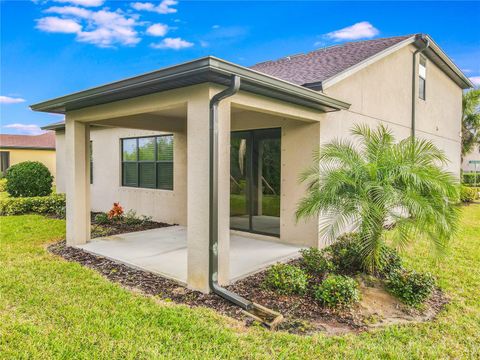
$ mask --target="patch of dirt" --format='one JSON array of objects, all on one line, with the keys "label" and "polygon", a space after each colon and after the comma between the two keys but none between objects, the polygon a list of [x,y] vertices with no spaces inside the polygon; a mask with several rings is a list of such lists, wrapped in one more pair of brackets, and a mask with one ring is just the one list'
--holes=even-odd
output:
[{"label": "patch of dirt", "polygon": [[[402,324],[432,320],[449,300],[438,288],[422,310],[415,310],[407,307],[401,303],[384,290],[380,280],[373,280],[369,278],[358,278],[362,295],[362,301],[352,308],[336,310],[323,307],[313,300],[312,293],[305,296],[287,296],[279,294],[262,286],[265,275],[265,271],[250,276],[231,285],[226,288],[252,301],[279,312],[284,316],[285,320],[279,325],[278,330],[299,334],[307,335],[319,332],[324,332],[330,335],[358,332],[393,324]],[[214,294],[205,294],[188,289],[173,281],[151,273],[132,268],[105,258],[91,254],[80,249],[69,247],[63,241],[47,247],[49,251],[69,261],[74,261],[97,271],[110,280],[118,283],[130,289],[137,290],[160,299],[188,305],[193,307],[204,306],[243,322],[247,325],[251,325],[253,321],[243,313],[241,309],[220,297]]]},{"label": "patch of dirt", "polygon": [[374,328],[397,324],[405,324],[413,322],[420,322],[432,320],[444,306],[448,303],[448,299],[440,289],[435,289],[431,297],[424,305],[421,310],[409,307],[404,304],[385,290],[381,281],[370,277],[366,281],[365,277],[358,277],[357,280],[360,284],[361,300],[357,307],[357,310],[363,319],[364,324],[369,328]]}]

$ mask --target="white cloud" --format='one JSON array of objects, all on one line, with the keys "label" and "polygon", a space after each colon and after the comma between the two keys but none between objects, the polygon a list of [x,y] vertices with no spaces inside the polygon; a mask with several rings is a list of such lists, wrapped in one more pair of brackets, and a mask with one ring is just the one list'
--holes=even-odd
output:
[{"label": "white cloud", "polygon": [[363,21],[348,27],[325,34],[325,37],[336,41],[349,40],[354,40],[371,38],[379,34],[379,30],[374,27],[373,25],[366,21]]},{"label": "white cloud", "polygon": [[153,43],[149,45],[155,49],[172,49],[177,50],[181,49],[188,48],[194,45],[193,43],[187,41],[180,38],[166,38],[161,41],[161,42],[157,43]]},{"label": "white cloud", "polygon": [[213,24],[212,29],[216,29],[220,28],[220,25],[214,25]]},{"label": "white cloud", "polygon": [[480,87],[480,76],[472,76],[474,77],[469,77],[470,81],[477,87]]},{"label": "white cloud", "polygon": [[177,9],[171,7],[178,4],[178,1],[174,0],[162,0],[160,4],[156,5],[150,2],[136,2],[131,4],[131,7],[139,11],[146,11],[155,12],[161,14],[177,13]]},{"label": "white cloud", "polygon": [[127,45],[134,45],[141,41],[135,28],[138,25],[135,18],[126,16],[118,12],[113,12],[106,10],[101,10],[97,12],[93,12],[89,19],[92,30],[79,32],[77,36],[78,41],[91,43],[103,47],[110,47],[116,44]]},{"label": "white cloud", "polygon": [[3,104],[12,104],[25,102],[25,99],[16,97],[2,96],[0,96],[0,103]]},{"label": "white cloud", "polygon": [[100,6],[104,4],[105,0],[54,0],[55,2],[64,3],[68,3],[82,6],[89,7],[96,7]]},{"label": "white cloud", "polygon": [[76,33],[80,32],[82,28],[80,24],[75,21],[71,19],[64,19],[56,17],[43,17],[45,18],[38,19],[36,28],[43,31],[47,32],[60,33]]},{"label": "white cloud", "polygon": [[53,13],[63,15],[71,15],[77,17],[83,18],[87,18],[91,15],[91,11],[86,9],[73,6],[66,6],[62,7],[56,6],[54,6],[49,8],[44,11],[46,13]]},{"label": "white cloud", "polygon": [[6,128],[13,129],[17,130],[18,133],[23,134],[32,135],[36,135],[44,133],[44,132],[38,125],[32,124],[27,124],[15,123],[13,124],[9,124],[2,127]]},{"label": "white cloud", "polygon": [[152,25],[147,28],[147,34],[154,36],[165,36],[168,31],[168,26],[164,24],[158,23]]},{"label": "white cloud", "polygon": [[[89,43],[102,47],[111,47],[118,44],[123,45],[134,45],[141,41],[135,28],[140,25],[136,19],[136,15],[126,15],[121,10],[113,11],[106,9],[97,11],[93,11],[82,8],[69,6],[63,7],[51,7],[45,10],[45,12],[58,14],[68,18],[49,17],[43,18],[38,20],[37,28],[44,31],[57,32],[64,32],[75,33],[77,41]],[[68,31],[54,31],[50,29],[62,28],[61,25],[65,25]],[[46,19],[57,19],[51,25],[52,21]],[[72,23],[77,25],[73,27]],[[44,24],[51,26],[44,26]]]}]

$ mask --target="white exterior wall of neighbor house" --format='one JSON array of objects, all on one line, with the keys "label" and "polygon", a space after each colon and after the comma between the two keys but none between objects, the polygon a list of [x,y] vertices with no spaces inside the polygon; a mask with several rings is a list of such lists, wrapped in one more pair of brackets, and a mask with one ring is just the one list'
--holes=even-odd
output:
[{"label": "white exterior wall of neighbor house", "polygon": [[[462,168],[463,171],[467,172],[471,172],[475,171],[475,165],[468,162],[472,161],[476,161],[480,162],[480,145],[476,145],[472,150],[472,151],[467,154],[463,157]],[[479,171],[480,173],[480,163],[478,163],[477,166],[477,171]]]},{"label": "white exterior wall of neighbor house", "polygon": [[[387,56],[331,86],[323,91],[328,95],[342,100],[352,104],[349,110],[325,114],[321,122],[321,143],[325,143],[336,137],[347,137],[354,123],[363,123],[373,126],[382,123],[390,128],[399,139],[410,136],[411,124],[412,58],[416,47],[408,46]],[[458,176],[460,171],[460,144],[462,89],[432,62],[427,59],[426,100],[418,98],[418,85],[416,96],[416,136],[432,140],[439,148],[443,149],[449,159],[448,170]]]}]

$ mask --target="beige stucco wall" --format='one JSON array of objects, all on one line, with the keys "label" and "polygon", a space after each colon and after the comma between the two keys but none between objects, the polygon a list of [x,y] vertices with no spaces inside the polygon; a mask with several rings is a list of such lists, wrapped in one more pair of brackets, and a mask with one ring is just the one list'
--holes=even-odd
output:
[{"label": "beige stucco wall", "polygon": [[56,174],[56,154],[55,150],[45,150],[23,149],[15,149],[9,148],[7,149],[0,149],[3,151],[8,151],[10,154],[10,166],[21,162],[28,161],[38,161],[42,163],[50,170],[51,173],[55,178]]},{"label": "beige stucco wall", "polygon": [[[121,153],[120,146],[122,138],[166,134],[160,132],[121,128],[105,128],[93,127],[90,132],[90,138],[92,142],[93,168],[93,182],[90,187],[91,191],[91,205],[93,211],[108,211],[112,206],[113,202],[119,202],[127,210],[135,210],[138,215],[152,216],[154,220],[177,224],[186,225],[186,143],[185,132],[174,132],[174,190],[149,189],[128,187],[121,186]],[[64,154],[65,138],[64,132],[57,132],[57,144],[58,152],[63,155],[58,157],[58,176],[57,191],[65,192],[65,166],[60,163],[65,160]]]},{"label": "beige stucco wall", "polygon": [[[352,104],[349,110],[333,113],[325,114],[321,124],[321,142],[325,143],[335,137],[346,137],[354,123],[365,123],[373,127],[380,122],[391,128],[399,140],[410,135],[411,121],[412,55],[415,50],[414,46],[408,46],[376,62],[326,89],[324,91],[327,95],[338,98]],[[426,100],[420,100],[416,94],[416,136],[431,140],[440,148],[444,150],[450,161],[447,169],[458,176],[460,169],[460,141],[462,89],[432,62],[427,59]]]}]

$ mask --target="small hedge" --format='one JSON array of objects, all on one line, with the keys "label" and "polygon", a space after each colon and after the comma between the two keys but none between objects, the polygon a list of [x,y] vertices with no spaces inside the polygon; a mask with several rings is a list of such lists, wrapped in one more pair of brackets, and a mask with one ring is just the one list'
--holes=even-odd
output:
[{"label": "small hedge", "polygon": [[65,194],[53,194],[49,196],[33,197],[6,198],[6,199],[0,200],[0,215],[17,215],[29,213],[49,214],[57,214],[65,210]]},{"label": "small hedge", "polygon": [[[476,177],[474,172],[469,172],[471,173],[463,173],[462,179],[462,183],[465,185],[480,185],[480,174],[477,174]],[[476,182],[477,180],[477,184]]]},{"label": "small hedge", "polygon": [[301,261],[302,265],[310,274],[315,275],[321,275],[335,270],[335,267],[331,261],[325,257],[322,251],[318,249],[314,248],[304,249],[300,250],[302,257]]},{"label": "small hedge", "polygon": [[281,294],[287,295],[292,294],[304,294],[307,289],[309,277],[302,269],[296,266],[287,264],[276,264],[269,268],[267,271],[266,277],[264,281],[264,285],[276,291]]},{"label": "small hedge", "polygon": [[46,196],[51,194],[53,177],[47,167],[42,163],[35,161],[28,161],[16,164],[8,168],[6,175],[7,182],[6,189],[9,194],[14,197],[27,197]]},{"label": "small hedge", "polygon": [[435,279],[430,273],[420,273],[413,271],[403,271],[396,271],[389,274],[386,283],[387,290],[388,290],[395,296],[408,305],[416,307],[420,305],[428,299],[434,290],[435,284]]},{"label": "small hedge", "polygon": [[360,300],[360,294],[357,282],[353,279],[349,277],[340,275],[335,275],[331,274],[326,277],[325,280],[314,289],[314,295],[315,299],[325,306],[333,308],[336,307],[348,307]]},{"label": "small hedge", "polygon": [[0,181],[0,192],[4,192],[6,191],[7,179],[5,178],[1,178]]},{"label": "small hedge", "polygon": [[463,184],[460,188],[460,201],[464,203],[470,203],[477,199],[478,198],[479,188],[463,186]]},{"label": "small hedge", "polygon": [[[331,245],[324,250],[325,256],[331,260],[338,272],[345,274],[353,274],[365,272],[361,259],[361,246],[358,239],[357,234],[353,233],[343,235],[339,238]],[[402,263],[397,251],[385,245],[383,245],[381,249],[380,264],[374,275],[385,276],[392,271],[402,269]]]}]

